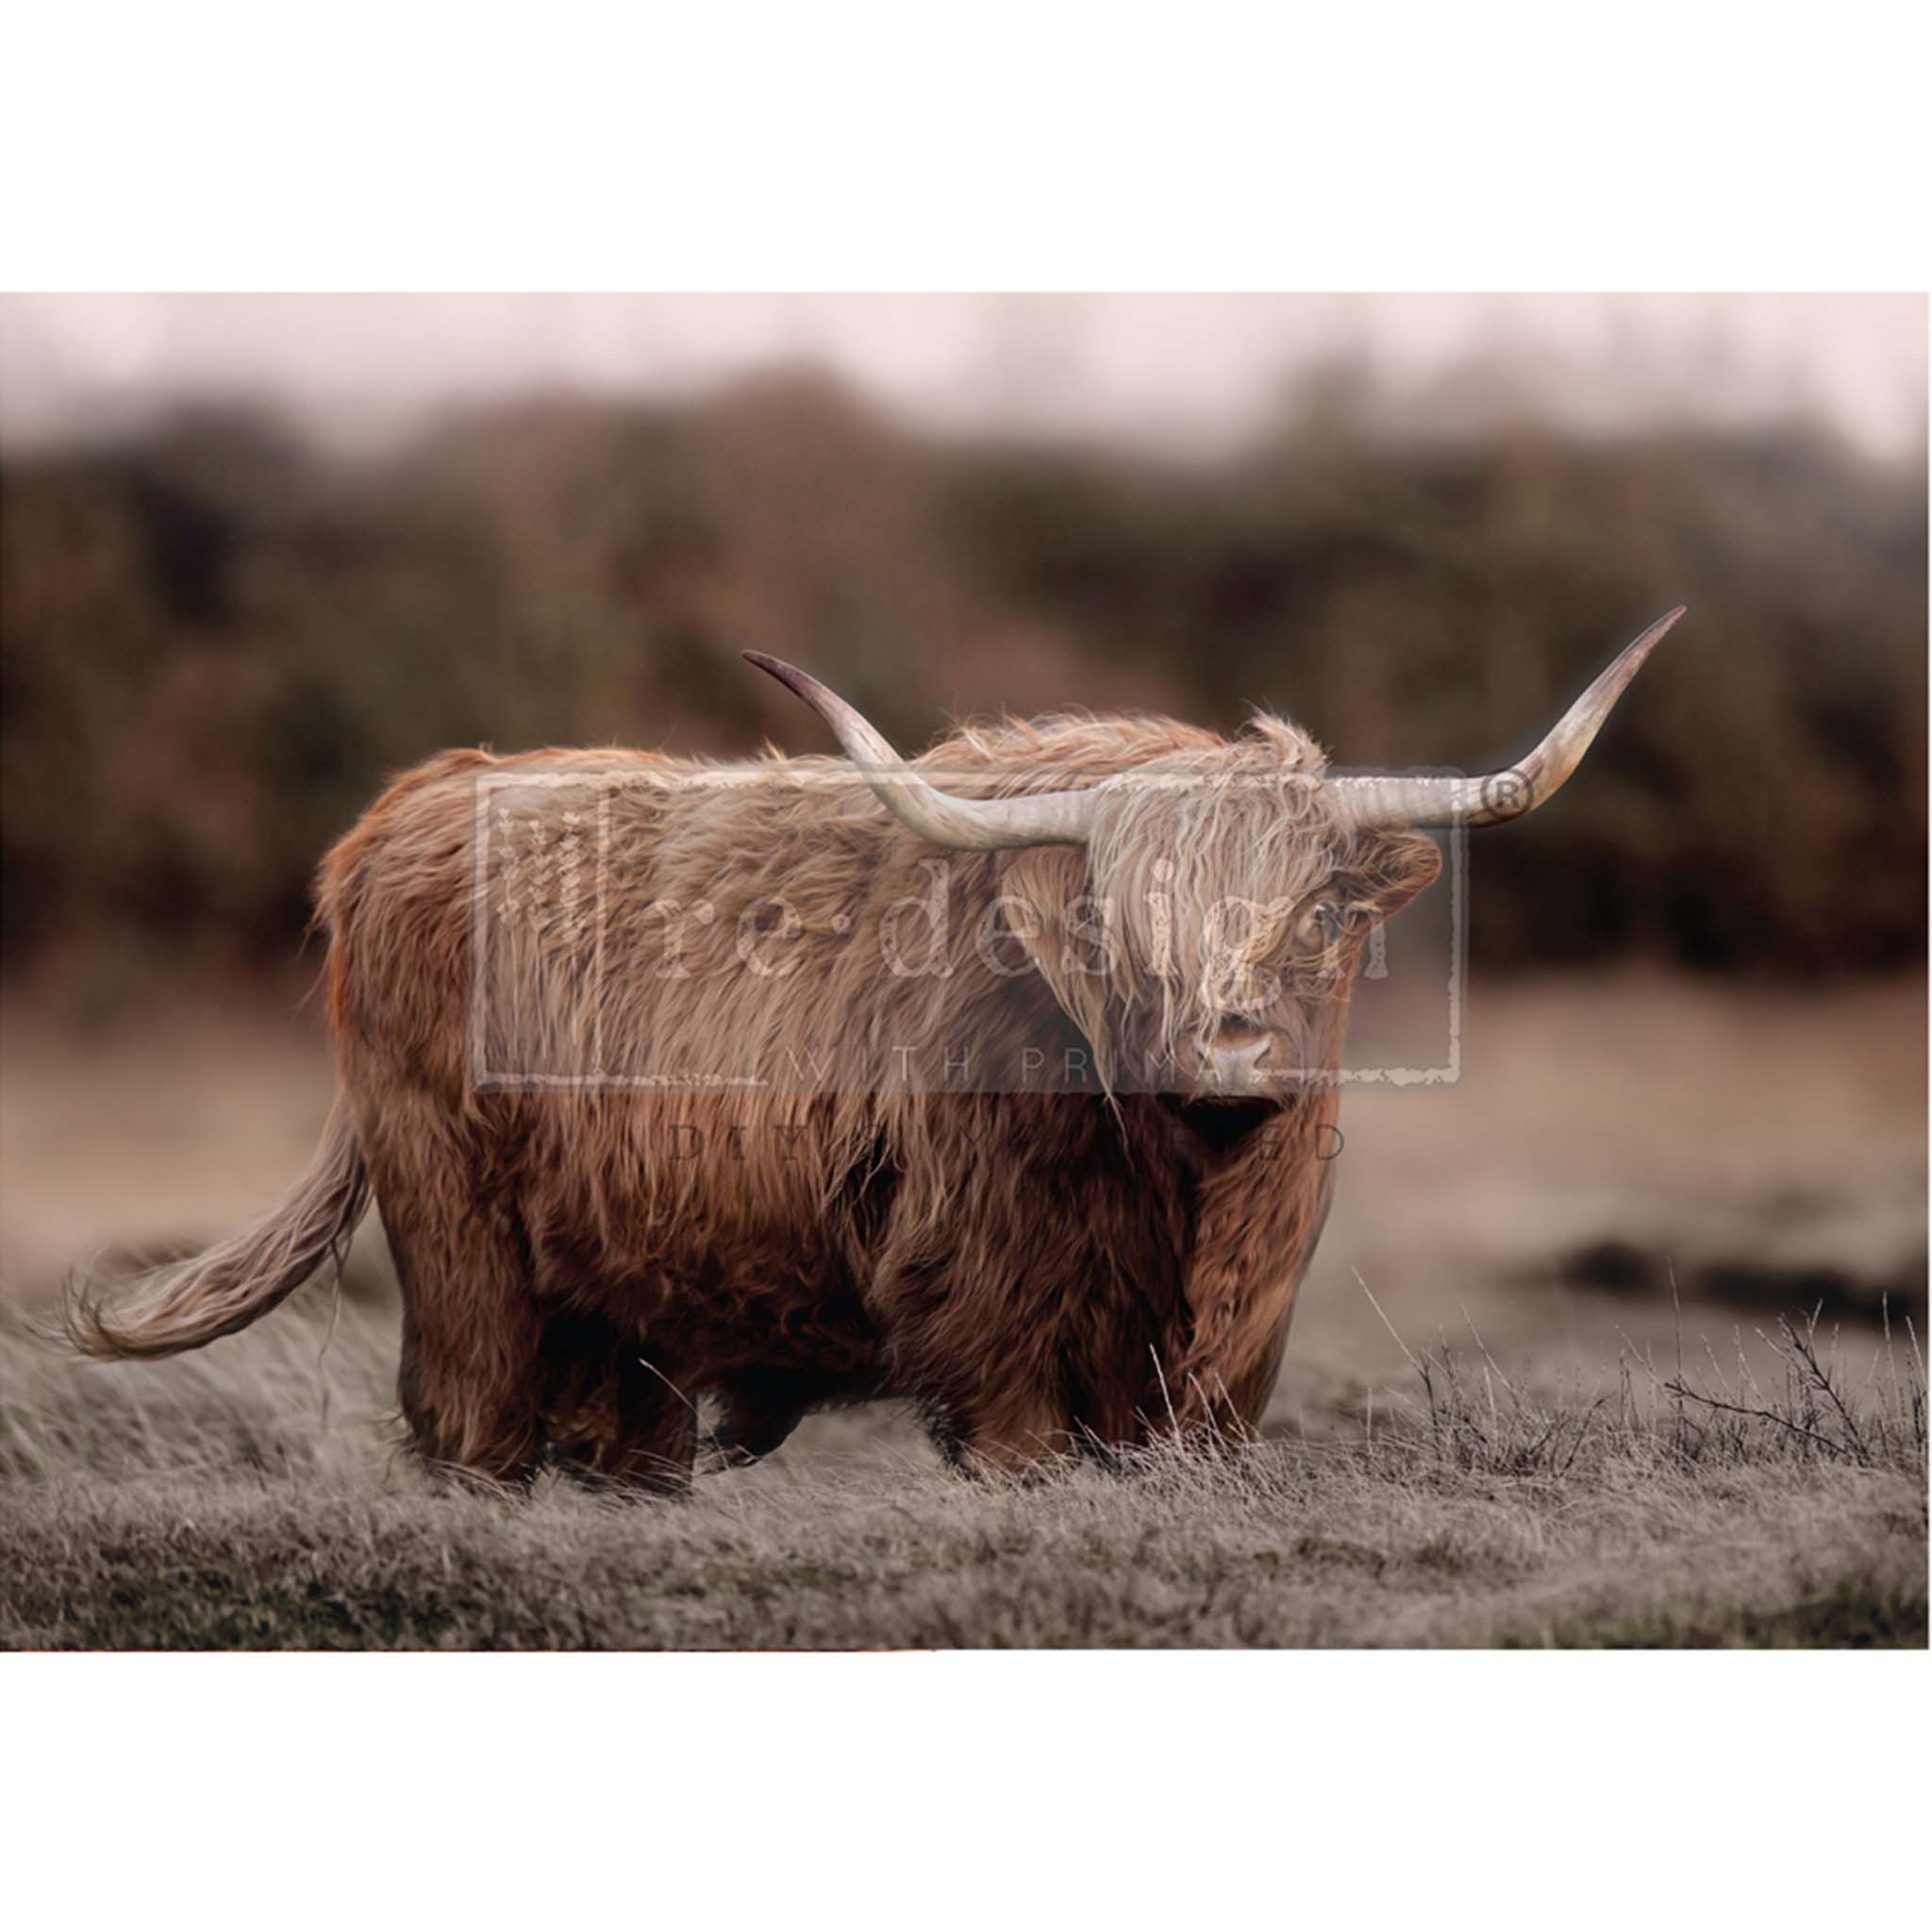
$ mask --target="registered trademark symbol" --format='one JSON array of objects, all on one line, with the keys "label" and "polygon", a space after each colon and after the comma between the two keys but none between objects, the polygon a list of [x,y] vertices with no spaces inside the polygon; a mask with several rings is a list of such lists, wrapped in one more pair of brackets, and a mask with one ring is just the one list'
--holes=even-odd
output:
[{"label": "registered trademark symbol", "polygon": [[1528,783],[1519,771],[1508,770],[1486,776],[1481,788],[1481,801],[1486,811],[1501,815],[1514,815],[1527,808],[1530,794]]}]

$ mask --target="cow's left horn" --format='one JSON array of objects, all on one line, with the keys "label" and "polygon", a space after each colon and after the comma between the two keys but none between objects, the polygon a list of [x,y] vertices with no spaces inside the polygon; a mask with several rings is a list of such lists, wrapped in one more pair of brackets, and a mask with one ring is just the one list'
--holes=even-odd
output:
[{"label": "cow's left horn", "polygon": [[940,845],[961,850],[988,850],[1087,842],[1094,800],[1081,790],[1000,799],[964,799],[941,791],[918,774],[859,712],[809,675],[763,653],[744,652],[745,659],[777,679],[820,714],[833,731],[850,759],[887,808],[916,833]]},{"label": "cow's left horn", "polygon": [[1657,644],[1685,612],[1681,605],[1656,622],[1623,651],[1573,705],[1537,748],[1514,767],[1480,777],[1341,776],[1328,781],[1328,790],[1355,823],[1364,827],[1428,829],[1498,824],[1533,810],[1552,797],[1574,772],[1617,702]]}]

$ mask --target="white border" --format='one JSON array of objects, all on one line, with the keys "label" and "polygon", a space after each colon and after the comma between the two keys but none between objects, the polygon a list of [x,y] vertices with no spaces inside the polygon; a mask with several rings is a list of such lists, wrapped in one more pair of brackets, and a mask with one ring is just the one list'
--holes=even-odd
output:
[{"label": "white border", "polygon": [[[1907,8],[1848,0],[1826,14],[1640,1],[1612,12],[1512,6],[1144,9],[999,5],[917,16],[899,7],[511,9],[343,5],[326,13],[184,3],[163,9],[76,4],[9,18],[0,284],[45,288],[686,288],[1926,289],[1925,25]],[[10,1915],[32,1927],[191,1914],[198,1924],[522,1924],[677,1912],[991,1926],[1478,1918],[1487,1925],[1908,1923],[1924,1883],[1898,1823],[1924,1810],[1928,1658],[1924,1657],[1232,1657],[441,1660],[0,1658]]]}]

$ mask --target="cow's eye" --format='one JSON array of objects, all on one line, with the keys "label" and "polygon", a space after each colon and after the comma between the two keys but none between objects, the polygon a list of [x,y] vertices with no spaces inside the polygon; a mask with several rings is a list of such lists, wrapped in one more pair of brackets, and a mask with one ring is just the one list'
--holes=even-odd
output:
[{"label": "cow's eye", "polygon": [[1345,901],[1326,896],[1317,898],[1312,896],[1305,903],[1296,922],[1296,935],[1299,945],[1308,951],[1324,953],[1336,947],[1346,931],[1350,911]]}]

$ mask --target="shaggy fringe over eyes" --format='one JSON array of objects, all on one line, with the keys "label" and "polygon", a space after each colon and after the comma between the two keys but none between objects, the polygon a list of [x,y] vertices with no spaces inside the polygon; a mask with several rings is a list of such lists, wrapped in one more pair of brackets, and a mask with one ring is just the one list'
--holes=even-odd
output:
[{"label": "shaggy fringe over eyes", "polygon": [[1241,740],[1164,757],[1107,781],[1086,862],[1097,919],[1111,923],[1107,943],[1073,962],[1058,991],[1091,1040],[1119,1051],[1131,1014],[1141,1049],[1161,1064],[1172,1063],[1188,1041],[1208,1039],[1229,1013],[1281,1011],[1284,1002],[1322,996],[1333,987],[1332,960],[1292,954],[1291,924],[1303,904],[1351,857],[1352,836],[1332,819],[1318,781],[1325,762],[1311,740],[1276,719],[1257,719]]}]

